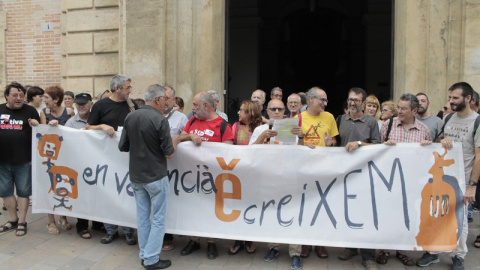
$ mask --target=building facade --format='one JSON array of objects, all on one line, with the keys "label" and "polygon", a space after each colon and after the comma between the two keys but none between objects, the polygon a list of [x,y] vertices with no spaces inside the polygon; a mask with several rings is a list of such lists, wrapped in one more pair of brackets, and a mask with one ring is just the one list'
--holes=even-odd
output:
[{"label": "building facade", "polygon": [[[222,93],[229,85],[228,34],[229,0],[53,0],[45,1],[25,0],[21,1],[3,0],[0,6],[0,87],[12,81],[44,87],[60,83],[65,89],[75,92],[88,92],[95,96],[109,88],[109,80],[112,75],[122,73],[132,78],[133,97],[141,97],[145,87],[153,83],[168,83],[176,88],[178,96],[184,98],[187,110],[191,109],[191,99],[196,92],[213,89]],[[402,93],[426,92],[430,97],[432,114],[445,104],[448,86],[459,81],[467,81],[476,89],[480,89],[480,39],[476,32],[480,31],[480,0],[393,0],[392,7],[391,65],[390,82],[384,87],[392,99],[397,101]],[[342,4],[348,5],[349,0],[321,1],[313,0],[305,1],[281,0],[274,3],[304,5],[308,7],[321,6],[340,11]],[[364,0],[366,6],[374,7],[386,1],[374,0]],[[251,93],[254,83],[246,84],[242,91]],[[228,110],[229,103],[222,101],[220,109]],[[260,5],[257,0],[243,1],[254,6]],[[375,57],[370,57],[366,65],[375,65]],[[373,10],[366,20],[376,18]],[[241,83],[236,86],[242,90]]]}]

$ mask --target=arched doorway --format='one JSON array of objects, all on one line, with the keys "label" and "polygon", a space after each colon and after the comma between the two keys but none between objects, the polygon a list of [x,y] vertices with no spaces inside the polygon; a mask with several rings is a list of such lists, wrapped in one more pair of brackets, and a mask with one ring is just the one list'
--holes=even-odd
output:
[{"label": "arched doorway", "polygon": [[228,1],[227,66],[227,109],[233,121],[236,117],[237,103],[248,98],[257,87],[267,92],[267,101],[272,88],[279,85],[284,91],[284,103],[290,93],[306,91],[313,86],[319,86],[326,90],[330,101],[327,110],[336,115],[340,113],[349,88],[356,86],[366,89],[368,93],[375,94],[381,101],[389,99],[391,94],[391,35],[392,1],[354,0],[286,0],[278,1]]}]

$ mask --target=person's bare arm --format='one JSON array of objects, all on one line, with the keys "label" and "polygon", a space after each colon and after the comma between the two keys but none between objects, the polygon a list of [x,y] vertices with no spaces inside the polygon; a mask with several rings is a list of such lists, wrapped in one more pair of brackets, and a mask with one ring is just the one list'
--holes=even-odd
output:
[{"label": "person's bare arm", "polygon": [[263,144],[265,141],[265,139],[273,137],[277,135],[277,131],[271,130],[272,129],[267,129],[259,135],[257,139],[253,144]]},{"label": "person's bare arm", "polygon": [[[358,141],[352,141],[354,142],[349,142],[345,147],[348,152],[352,152],[356,149],[360,147],[359,146]],[[360,142],[362,143],[362,147],[365,146],[372,145],[375,143]]]},{"label": "person's bare arm", "polygon": [[107,135],[111,137],[115,137],[115,133],[116,135],[114,128],[110,126],[105,124],[95,125],[91,125],[87,124],[85,129],[88,130],[100,130],[104,131]]},{"label": "person's bare arm", "polygon": [[196,146],[200,146],[202,142],[202,141],[201,137],[195,134],[191,133],[190,134],[184,131],[179,135],[179,142],[190,141],[192,141],[195,145]]},{"label": "person's bare arm", "polygon": [[[470,179],[464,179],[467,181],[472,180],[478,183],[478,180],[480,176],[480,147],[475,147],[475,158]],[[475,202],[475,198],[476,190],[477,186],[474,186],[468,185],[465,192],[464,201],[468,203],[472,204]]]}]

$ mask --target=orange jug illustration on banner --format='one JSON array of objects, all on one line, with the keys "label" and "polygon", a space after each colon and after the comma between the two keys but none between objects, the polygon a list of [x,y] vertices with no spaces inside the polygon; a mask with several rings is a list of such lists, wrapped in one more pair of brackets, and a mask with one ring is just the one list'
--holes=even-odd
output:
[{"label": "orange jug illustration on banner", "polygon": [[449,175],[445,175],[443,168],[451,165],[455,163],[454,159],[444,160],[447,153],[446,149],[442,156],[437,152],[433,152],[435,161],[429,172],[432,176],[423,188],[421,195],[422,200],[420,210],[420,227],[419,232],[416,237],[417,245],[424,250],[433,251],[452,250],[457,247],[457,240],[459,236],[459,232],[458,228],[462,228],[464,220],[464,216],[463,195],[460,189],[457,178]]}]

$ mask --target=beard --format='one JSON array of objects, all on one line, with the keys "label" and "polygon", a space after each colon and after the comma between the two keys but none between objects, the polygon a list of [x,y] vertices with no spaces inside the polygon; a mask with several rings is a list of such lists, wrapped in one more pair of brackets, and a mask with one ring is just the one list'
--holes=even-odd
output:
[{"label": "beard", "polygon": [[463,111],[466,107],[465,99],[464,98],[462,102],[458,104],[454,104],[450,103],[450,106],[452,110],[456,112]]},{"label": "beard", "polygon": [[428,106],[427,108],[419,107],[417,113],[419,114],[423,114],[428,110]]},{"label": "beard", "polygon": [[355,106],[350,106],[348,109],[349,113],[355,114],[356,113],[359,111],[359,108]]}]

